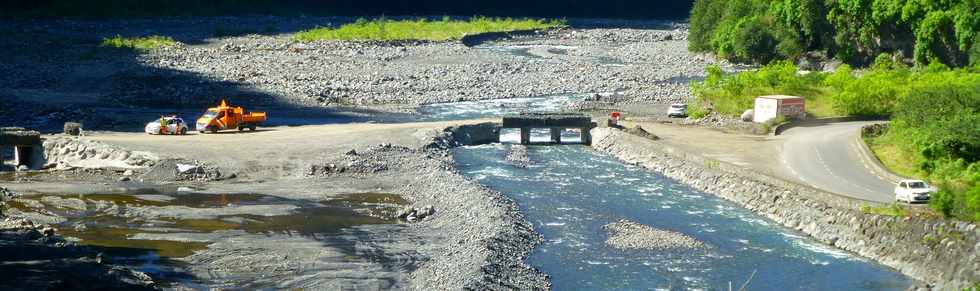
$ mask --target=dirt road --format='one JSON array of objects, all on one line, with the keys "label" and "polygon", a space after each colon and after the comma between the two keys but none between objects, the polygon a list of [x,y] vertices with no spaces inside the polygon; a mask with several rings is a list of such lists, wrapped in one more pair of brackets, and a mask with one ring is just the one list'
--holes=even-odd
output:
[{"label": "dirt road", "polygon": [[361,123],[260,128],[254,132],[225,131],[214,134],[199,134],[194,132],[184,136],[166,136],[148,135],[144,133],[100,132],[91,134],[90,139],[133,150],[152,152],[164,158],[181,158],[208,161],[226,170],[237,172],[240,177],[255,179],[280,178],[294,174],[298,167],[306,166],[313,158],[342,154],[347,151],[385,143],[414,147],[423,146],[425,133],[458,124],[467,124],[494,121],[489,119],[479,120],[387,124]]}]

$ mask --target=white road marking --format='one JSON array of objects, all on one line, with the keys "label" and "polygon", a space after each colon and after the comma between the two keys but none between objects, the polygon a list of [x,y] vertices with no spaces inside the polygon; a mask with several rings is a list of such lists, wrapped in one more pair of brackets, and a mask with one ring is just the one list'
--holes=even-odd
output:
[{"label": "white road marking", "polygon": [[822,156],[821,152],[818,150],[816,146],[813,146],[813,151],[816,152],[818,162],[822,165],[827,172],[837,180],[849,184],[857,189],[861,189],[867,191],[867,193],[876,193],[872,190],[857,184],[836,174],[829,166],[825,161]]}]

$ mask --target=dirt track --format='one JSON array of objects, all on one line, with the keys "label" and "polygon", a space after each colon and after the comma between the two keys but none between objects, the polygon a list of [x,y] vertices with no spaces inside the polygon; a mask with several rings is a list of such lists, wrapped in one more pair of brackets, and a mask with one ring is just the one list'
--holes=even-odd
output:
[{"label": "dirt track", "polygon": [[184,158],[211,162],[223,169],[238,173],[240,177],[247,179],[272,179],[293,175],[298,168],[308,165],[314,158],[335,156],[350,150],[385,143],[405,146],[415,148],[424,144],[425,132],[438,130],[454,124],[487,122],[492,120],[470,120],[466,121],[381,124],[371,123],[361,123],[261,128],[254,132],[225,131],[214,134],[202,134],[191,132],[185,136],[153,136],[142,133],[106,132],[93,133],[90,139],[134,150],[157,153],[164,158]]}]

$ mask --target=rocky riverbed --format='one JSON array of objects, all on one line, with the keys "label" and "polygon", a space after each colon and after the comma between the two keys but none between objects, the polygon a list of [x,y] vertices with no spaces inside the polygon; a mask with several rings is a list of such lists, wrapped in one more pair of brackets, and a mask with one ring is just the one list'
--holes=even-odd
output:
[{"label": "rocky riverbed", "polygon": [[[324,18],[232,17],[226,18],[162,19],[122,21],[10,21],[2,23],[0,46],[9,56],[0,65],[0,123],[14,122],[32,128],[59,128],[63,121],[80,121],[90,128],[118,128],[132,121],[123,116],[152,116],[191,108],[196,111],[224,96],[253,107],[304,108],[334,113],[356,107],[371,115],[390,111],[413,112],[417,104],[564,94],[618,93],[613,95],[597,95],[590,101],[605,104],[664,104],[684,101],[690,97],[689,81],[703,78],[705,66],[716,62],[713,58],[687,52],[687,24],[659,21],[623,21],[624,28],[600,28],[617,26],[614,21],[573,20],[570,28],[543,31],[506,38],[488,38],[468,45],[458,41],[389,43],[337,41],[296,42],[290,33],[305,29],[353,20],[345,18]],[[159,35],[175,38],[177,45],[156,50],[132,51],[100,47],[102,37]]]},{"label": "rocky riverbed", "polygon": [[[51,139],[58,147],[48,153],[63,166],[32,173],[30,179],[8,179],[2,183],[31,193],[13,201],[12,215],[45,221],[84,245],[121,247],[137,250],[161,268],[151,268],[150,276],[170,286],[359,289],[419,288],[450,289],[548,289],[548,278],[522,261],[540,239],[511,199],[458,175],[447,147],[487,138],[461,131],[458,139],[452,134],[458,127],[420,134],[418,143],[377,145],[323,153],[320,157],[309,159],[304,167],[291,168],[288,175],[259,183],[235,178],[220,181],[179,179],[177,165],[170,159],[154,159],[114,170],[117,155],[135,150],[89,141],[88,137]],[[144,268],[130,253],[119,259]],[[143,152],[146,157],[168,156],[173,154]],[[349,196],[343,193],[368,193],[373,192],[392,193]],[[72,173],[82,170],[92,173],[84,177]],[[412,210],[407,216],[398,213],[401,208]],[[93,147],[96,154],[79,157]],[[134,178],[127,181],[112,179],[119,176]],[[68,181],[60,178],[65,175],[76,177]],[[107,162],[98,158],[104,152]],[[493,129],[477,125],[472,128]],[[151,176],[165,179],[143,179]]]}]

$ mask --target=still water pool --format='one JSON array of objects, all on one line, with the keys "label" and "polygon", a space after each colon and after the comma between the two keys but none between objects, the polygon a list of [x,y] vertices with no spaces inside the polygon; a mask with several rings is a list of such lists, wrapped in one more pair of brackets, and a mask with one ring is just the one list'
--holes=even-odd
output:
[{"label": "still water pool", "polygon": [[[545,241],[529,257],[529,263],[550,275],[555,290],[728,290],[730,283],[735,291],[748,280],[745,290],[904,290],[913,282],[894,270],[817,242],[800,233],[782,227],[732,203],[697,191],[683,184],[595,153],[585,146],[552,146],[530,147],[529,154],[535,164],[527,168],[514,167],[503,160],[511,145],[496,144],[461,148],[454,151],[461,170],[465,175],[514,198]],[[605,244],[608,235],[600,227],[621,219],[627,219],[657,228],[680,232],[704,242],[711,247],[704,250],[679,250],[663,251],[614,249]]]}]

